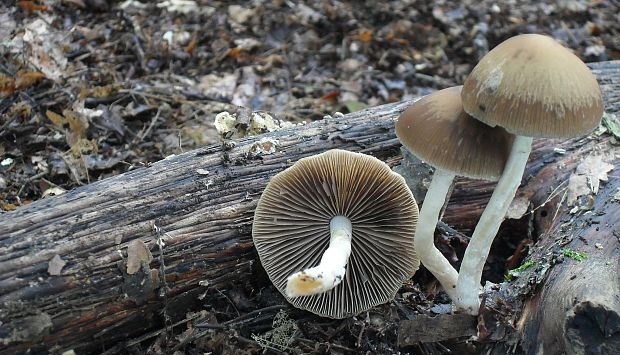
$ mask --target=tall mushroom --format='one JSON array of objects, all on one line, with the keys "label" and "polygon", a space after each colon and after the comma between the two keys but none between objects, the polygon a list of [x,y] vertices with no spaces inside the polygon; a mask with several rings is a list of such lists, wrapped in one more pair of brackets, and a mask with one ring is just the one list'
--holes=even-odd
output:
[{"label": "tall mushroom", "polygon": [[301,159],[291,167],[273,177],[262,194],[255,212],[252,235],[261,262],[275,287],[295,306],[326,317],[341,318],[351,316],[392,299],[404,280],[412,276],[419,266],[413,243],[418,207],[403,178],[390,170],[386,164],[371,156],[340,150],[332,150],[318,155]]},{"label": "tall mushroom", "polygon": [[463,109],[460,96],[461,86],[441,90],[426,96],[416,102],[403,113],[396,124],[396,134],[403,145],[415,155],[437,168],[422,205],[416,231],[414,245],[423,265],[437,278],[453,301],[456,301],[455,290],[458,274],[448,261],[434,245],[434,233],[441,208],[445,202],[448,191],[456,175],[485,180],[496,181],[500,176],[509,153],[512,136],[501,128],[492,128],[470,117]]},{"label": "tall mushroom", "polygon": [[479,297],[478,292],[483,268],[493,240],[521,181],[524,169],[531,149],[532,137],[568,138],[586,134],[599,125],[603,112],[602,96],[597,81],[585,64],[569,50],[549,37],[536,34],[526,34],[511,38],[500,44],[483,57],[465,81],[461,94],[465,111],[475,118],[493,127],[499,126],[516,135],[507,164],[490,200],[477,225],[467,248],[461,265],[457,287],[457,304],[471,314],[477,314],[479,309]]}]

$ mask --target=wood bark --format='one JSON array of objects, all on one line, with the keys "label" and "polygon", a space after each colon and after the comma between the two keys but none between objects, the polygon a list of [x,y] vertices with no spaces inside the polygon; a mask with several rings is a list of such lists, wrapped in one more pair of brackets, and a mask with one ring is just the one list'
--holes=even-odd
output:
[{"label": "wood bark", "polygon": [[[257,259],[251,240],[251,224],[254,207],[269,178],[301,158],[335,148],[345,149],[374,155],[392,166],[400,161],[400,146],[393,130],[394,121],[409,103],[401,102],[270,133],[191,151],[115,177],[96,182],[55,197],[44,199],[0,216],[0,353],[5,354],[27,351],[64,351],[68,349],[101,352],[122,341],[166,328],[175,322],[185,319],[186,312],[200,310],[218,290],[236,288],[248,293],[267,285],[266,281],[257,280]],[[544,178],[537,187],[533,181],[545,171],[569,171],[575,167],[566,159],[579,159],[579,153],[557,156],[553,148],[560,147],[572,152],[575,145],[590,146],[588,138],[565,141],[537,140],[525,176],[529,181],[521,191],[535,206],[538,196],[548,196]],[[459,179],[443,220],[460,230],[471,230],[491,194],[493,185],[487,182]],[[620,82],[619,63],[609,62],[592,66],[606,95],[607,110],[618,112],[620,100],[614,92]],[[593,145],[609,143],[609,135],[594,141]],[[263,153],[272,145],[276,146],[275,153]],[[544,220],[536,210],[536,224]],[[558,225],[551,224],[548,234]]]},{"label": "wood bark", "polygon": [[[579,211],[572,215],[566,211],[558,216],[550,229],[543,234],[543,238],[534,249],[530,258],[538,263],[533,270],[525,275],[525,280],[541,279],[540,285],[534,289],[533,297],[526,302],[517,325],[523,342],[523,346],[527,353],[562,354],[620,354],[620,180],[612,178],[600,191],[591,209]],[[620,148],[614,147],[613,152],[620,158]],[[620,159],[616,159],[614,165],[620,168]],[[552,202],[548,208],[558,208]]]}]

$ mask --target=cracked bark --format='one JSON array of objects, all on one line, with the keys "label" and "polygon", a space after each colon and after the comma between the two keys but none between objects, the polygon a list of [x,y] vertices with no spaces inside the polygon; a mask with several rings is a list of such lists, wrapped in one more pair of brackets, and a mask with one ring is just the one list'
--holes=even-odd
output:
[{"label": "cracked bark", "polygon": [[[269,178],[301,158],[335,148],[371,154],[393,166],[400,161],[400,146],[393,132],[394,121],[408,104],[400,102],[263,135],[241,139],[232,144],[217,145],[191,151],[118,176],[93,183],[56,197],[44,199],[0,216],[0,353],[7,354],[28,351],[64,351],[70,349],[99,352],[119,343],[128,342],[166,327],[165,317],[171,322],[184,320],[186,312],[200,310],[216,290],[239,288],[249,293],[268,284],[256,279],[257,261],[250,235],[253,211],[259,196]],[[609,144],[609,137],[602,137],[595,143],[585,138],[562,142],[546,140],[537,140],[525,176],[529,181],[521,191],[532,188],[530,200],[535,204],[539,195],[546,198],[548,182],[532,183],[545,171],[570,171],[571,167],[559,168],[570,157],[579,158],[575,145]],[[466,231],[472,229],[492,191],[493,183],[461,179],[457,183],[443,221],[459,230]],[[605,93],[608,111],[617,112],[620,104],[617,91],[620,80],[620,63],[610,62],[593,65]],[[127,247],[133,240],[141,240],[152,253],[152,261],[142,263],[135,273],[127,274]],[[266,137],[277,140],[276,154],[254,155],[259,140]],[[48,273],[49,264],[58,255],[65,263],[58,276]],[[557,232],[558,224],[551,224],[547,233],[541,224],[537,230],[550,235]],[[564,147],[570,153],[559,157],[552,150],[556,147]],[[571,263],[555,264],[551,271],[558,270]],[[534,223],[545,224],[537,211]],[[618,258],[617,245],[610,253]],[[157,241],[164,243],[162,256]],[[197,169],[207,170],[209,174],[198,174]],[[163,273],[159,264],[162,259],[165,265]],[[619,208],[614,203],[604,208]],[[523,330],[529,322],[525,318]]]}]

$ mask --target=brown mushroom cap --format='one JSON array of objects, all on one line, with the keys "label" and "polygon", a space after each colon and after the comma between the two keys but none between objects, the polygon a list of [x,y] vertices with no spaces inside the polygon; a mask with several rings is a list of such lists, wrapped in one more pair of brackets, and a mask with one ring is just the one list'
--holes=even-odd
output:
[{"label": "brown mushroom cap", "polygon": [[[340,150],[331,150],[318,155],[301,159],[291,167],[273,177],[260,198],[255,214],[252,233],[255,246],[262,264],[275,287],[295,306],[326,317],[337,318],[349,317],[392,299],[404,280],[412,276],[420,265],[414,250],[413,241],[418,213],[417,204],[401,176],[392,172],[386,164],[371,156]],[[289,298],[285,294],[287,277],[294,273],[319,264],[323,252],[328,248],[330,240],[330,219],[339,215],[347,217],[352,223],[351,255],[348,262],[344,280],[332,290],[317,295]]]},{"label": "brown mushroom cap", "polygon": [[550,37],[536,34],[526,34],[513,37],[501,43],[482,58],[464,83],[462,97],[464,109],[475,118],[492,126],[498,125],[515,134],[532,137],[567,138],[588,133],[599,125],[603,112],[603,103],[600,89],[595,78],[587,66],[569,50]]},{"label": "brown mushroom cap", "polygon": [[460,96],[461,86],[441,90],[426,96],[416,102],[411,106],[400,116],[396,125],[396,134],[403,145],[419,158],[436,167],[453,173],[462,176],[493,181],[497,181],[501,175],[510,152],[513,136],[500,127],[491,127],[469,116],[463,109]]}]

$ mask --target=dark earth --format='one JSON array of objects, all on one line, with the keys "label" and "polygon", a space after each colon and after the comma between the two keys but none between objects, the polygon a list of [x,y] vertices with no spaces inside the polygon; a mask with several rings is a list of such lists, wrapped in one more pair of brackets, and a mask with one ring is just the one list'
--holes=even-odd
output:
[{"label": "dark earth", "polygon": [[[176,0],[163,1],[50,0],[44,1],[4,1],[0,6],[0,215],[42,198],[144,166],[168,156],[222,141],[214,126],[215,116],[222,111],[237,112],[241,107],[268,112],[281,121],[297,123],[407,99],[461,83],[481,57],[500,42],[520,33],[538,33],[550,35],[588,62],[620,59],[620,2],[603,0],[539,2],[535,1],[368,1],[255,1],[241,2]],[[396,343],[398,320],[415,313],[438,314],[449,312],[448,301],[430,275],[422,271],[401,288],[394,301],[345,320],[323,319],[288,306],[266,279],[256,281],[263,290],[250,298],[233,288],[221,293],[218,303],[206,304],[203,312],[196,315],[196,324],[208,323],[212,326],[171,330],[166,334],[150,337],[123,350],[128,353],[299,353],[303,352],[448,354],[476,353],[476,346],[465,337],[460,341],[429,343],[398,350]],[[494,282],[502,281],[519,241],[507,240],[493,252],[484,278]]]}]

